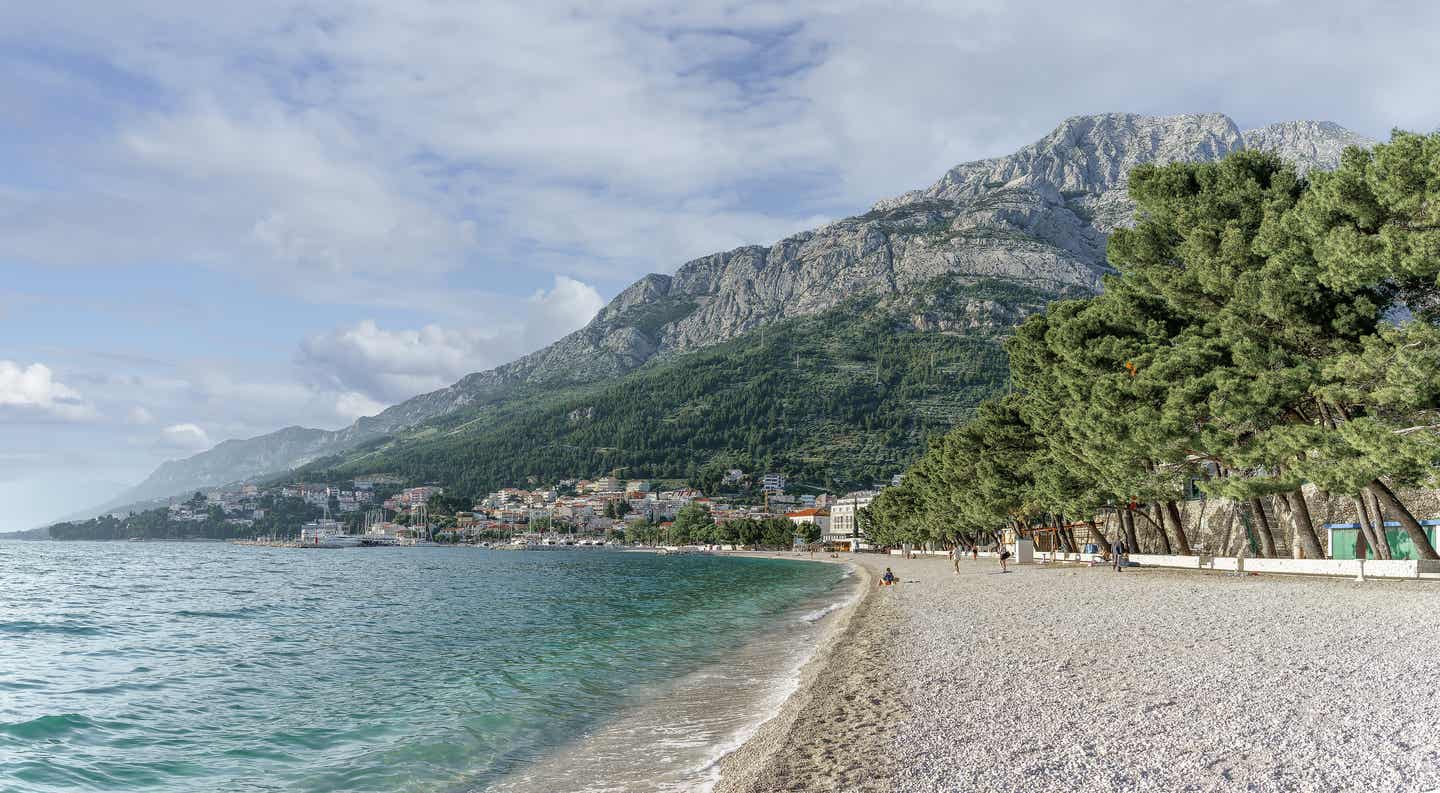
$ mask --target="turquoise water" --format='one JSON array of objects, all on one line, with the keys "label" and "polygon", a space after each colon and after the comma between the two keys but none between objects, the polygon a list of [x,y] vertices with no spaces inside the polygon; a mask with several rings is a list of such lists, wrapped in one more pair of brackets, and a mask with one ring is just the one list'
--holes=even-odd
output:
[{"label": "turquoise water", "polygon": [[737,740],[783,696],[799,650],[815,640],[819,618],[844,591],[842,568],[798,562],[689,556],[668,558],[600,551],[498,552],[461,548],[304,550],[179,543],[3,543],[0,556],[0,791],[122,790],[231,791],[687,790],[702,787],[720,745]]}]

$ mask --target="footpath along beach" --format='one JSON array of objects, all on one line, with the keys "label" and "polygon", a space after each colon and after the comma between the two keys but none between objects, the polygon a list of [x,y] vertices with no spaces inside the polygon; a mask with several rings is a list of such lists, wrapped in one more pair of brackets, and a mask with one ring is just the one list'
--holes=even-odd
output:
[{"label": "footpath along beach", "polygon": [[[873,576],[865,596],[844,615],[805,671],[801,686],[776,716],[722,763],[718,793],[785,791],[1229,791],[1424,791],[1440,788],[1440,636],[1431,626],[1440,609],[1440,586],[1427,583],[1306,579],[1079,567],[1014,566],[1003,576],[994,560],[964,561],[957,576],[946,559],[845,556]],[[873,578],[890,565],[903,581],[895,588],[875,589]]]}]

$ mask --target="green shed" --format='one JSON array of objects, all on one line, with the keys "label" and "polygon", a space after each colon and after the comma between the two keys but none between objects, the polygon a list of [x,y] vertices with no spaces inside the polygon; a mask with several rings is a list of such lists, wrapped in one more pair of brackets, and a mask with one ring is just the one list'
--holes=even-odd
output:
[{"label": "green shed", "polygon": [[[1334,559],[1356,559],[1355,549],[1360,533],[1359,523],[1332,523],[1324,525],[1329,533],[1330,557]],[[1398,522],[1386,521],[1385,526],[1386,535],[1395,559],[1415,559],[1414,547],[1407,532],[1403,530]],[[1436,539],[1437,526],[1440,526],[1440,520],[1428,520],[1420,522],[1433,546]],[[1373,549],[1367,549],[1367,558],[1375,558]]]}]

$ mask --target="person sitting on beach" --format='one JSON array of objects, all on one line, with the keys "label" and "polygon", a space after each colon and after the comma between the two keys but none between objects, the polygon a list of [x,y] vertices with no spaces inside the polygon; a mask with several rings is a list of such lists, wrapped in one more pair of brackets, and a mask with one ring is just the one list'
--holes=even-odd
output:
[{"label": "person sitting on beach", "polygon": [[1007,549],[1002,549],[999,556],[1000,565],[1002,569],[1002,573],[1008,572],[1007,566],[1008,560],[1011,556],[1011,552]]},{"label": "person sitting on beach", "polygon": [[896,583],[896,578],[891,569],[887,567],[881,579],[881,586],[892,586]]}]

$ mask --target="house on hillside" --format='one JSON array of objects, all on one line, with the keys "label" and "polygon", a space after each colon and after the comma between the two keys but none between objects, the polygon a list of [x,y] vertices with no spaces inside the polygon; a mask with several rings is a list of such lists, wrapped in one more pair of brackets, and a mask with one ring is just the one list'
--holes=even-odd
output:
[{"label": "house on hillside", "polygon": [[589,492],[594,493],[604,493],[621,492],[623,488],[623,484],[617,477],[611,476],[605,476],[592,481],[589,488]]}]

